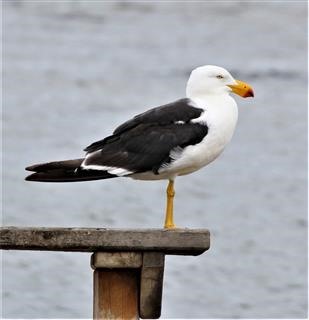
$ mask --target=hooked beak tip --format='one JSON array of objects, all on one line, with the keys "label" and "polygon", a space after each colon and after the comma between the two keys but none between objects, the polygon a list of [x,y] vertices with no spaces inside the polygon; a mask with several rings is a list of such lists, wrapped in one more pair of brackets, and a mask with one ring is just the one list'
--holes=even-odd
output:
[{"label": "hooked beak tip", "polygon": [[251,89],[250,88],[244,97],[254,97],[254,91]]},{"label": "hooked beak tip", "polygon": [[235,80],[236,82],[236,84],[234,85],[228,85],[232,90],[232,92],[244,98],[249,97],[254,97],[254,93],[252,87],[248,84],[239,80]]}]

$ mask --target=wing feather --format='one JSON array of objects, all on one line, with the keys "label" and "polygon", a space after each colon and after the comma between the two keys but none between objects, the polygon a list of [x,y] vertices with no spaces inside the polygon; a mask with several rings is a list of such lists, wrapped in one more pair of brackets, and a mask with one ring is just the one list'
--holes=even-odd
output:
[{"label": "wing feather", "polygon": [[195,118],[198,118],[204,110],[203,109],[194,107],[194,103],[188,98],[183,98],[185,99],[180,99],[172,103],[151,109],[143,113],[138,115],[122,124],[115,129],[112,135],[100,140],[93,143],[84,149],[84,151],[89,152],[93,152],[100,149],[107,144],[117,140],[118,136],[125,132],[130,130],[141,124],[155,124],[159,126],[163,125],[172,124],[176,122],[186,123]]}]

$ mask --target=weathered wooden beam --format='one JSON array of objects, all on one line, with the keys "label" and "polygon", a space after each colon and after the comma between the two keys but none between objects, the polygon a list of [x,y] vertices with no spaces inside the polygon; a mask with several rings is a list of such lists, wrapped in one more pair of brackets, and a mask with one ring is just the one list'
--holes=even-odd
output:
[{"label": "weathered wooden beam", "polygon": [[93,269],[102,268],[112,269],[115,268],[119,269],[130,268],[142,268],[143,258],[142,253],[138,252],[95,252],[91,257],[91,266]]},{"label": "weathered wooden beam", "polygon": [[198,255],[209,249],[210,243],[210,235],[208,229],[175,229],[171,230],[161,229],[117,229],[95,228],[44,228],[28,227],[24,228],[20,227],[2,227],[0,230],[0,249],[11,250],[35,250],[58,251],[95,252],[97,251],[112,252],[120,252],[124,251],[135,252],[143,252],[147,251],[152,252],[160,252],[164,254]]}]

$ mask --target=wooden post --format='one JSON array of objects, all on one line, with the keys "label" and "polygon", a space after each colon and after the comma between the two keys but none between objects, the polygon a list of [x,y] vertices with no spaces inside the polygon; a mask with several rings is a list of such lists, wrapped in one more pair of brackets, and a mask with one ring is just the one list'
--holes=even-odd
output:
[{"label": "wooden post", "polygon": [[92,255],[91,260],[91,265],[94,270],[93,285],[93,319],[139,319],[138,302],[138,296],[139,290],[138,286],[139,280],[138,268],[140,268],[142,264],[142,253],[137,253],[121,252],[115,253],[97,252]]},{"label": "wooden post", "polygon": [[134,252],[117,252],[113,253],[107,252],[96,252],[91,257],[91,266],[94,270],[93,291],[94,300],[93,311],[93,319],[136,319],[140,318],[155,319],[160,318],[163,283],[164,263],[164,255],[159,252],[146,252],[142,253]]},{"label": "wooden post", "polygon": [[96,269],[94,273],[93,319],[138,319],[138,288],[137,284],[138,280],[137,272],[134,270],[118,270]]},{"label": "wooden post", "polygon": [[157,229],[139,229],[135,230],[94,228],[29,228],[1,227],[0,232],[0,249],[11,250],[37,250],[94,252],[91,257],[91,265],[94,270],[93,277],[93,319],[136,319],[140,318],[155,319],[160,317],[163,283],[165,254],[190,255],[198,255],[209,249],[210,243],[209,231],[204,229],[200,230],[178,229],[173,230]]}]

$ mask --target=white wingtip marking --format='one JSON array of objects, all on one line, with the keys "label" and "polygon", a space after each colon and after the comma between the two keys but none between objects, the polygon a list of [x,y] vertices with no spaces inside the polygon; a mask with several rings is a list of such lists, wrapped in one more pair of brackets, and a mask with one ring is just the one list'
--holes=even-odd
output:
[{"label": "white wingtip marking", "polygon": [[123,168],[119,168],[110,166],[90,165],[83,165],[82,163],[81,167],[86,170],[91,170],[106,171],[111,174],[119,176],[124,176],[132,174],[133,172],[129,170]]}]

